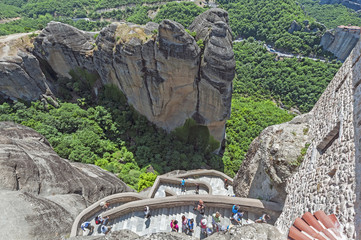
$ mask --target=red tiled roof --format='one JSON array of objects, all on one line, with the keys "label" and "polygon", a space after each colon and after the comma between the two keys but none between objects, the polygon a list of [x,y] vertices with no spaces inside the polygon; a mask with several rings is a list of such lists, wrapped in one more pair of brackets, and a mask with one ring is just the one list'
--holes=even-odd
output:
[{"label": "red tiled roof", "polygon": [[339,229],[340,225],[335,215],[334,214],[326,215],[322,210],[316,212],[312,215],[310,212],[306,212],[301,218],[297,218],[294,222],[289,231],[288,238],[290,240],[310,240],[314,239],[323,240],[337,240],[341,238],[341,234]]}]

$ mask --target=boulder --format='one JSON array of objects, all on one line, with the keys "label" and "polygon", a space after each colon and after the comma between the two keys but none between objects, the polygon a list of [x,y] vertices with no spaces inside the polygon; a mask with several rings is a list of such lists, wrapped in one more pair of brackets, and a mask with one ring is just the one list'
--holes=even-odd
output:
[{"label": "boulder", "polygon": [[302,161],[301,149],[307,147],[306,143],[310,140],[308,136],[309,122],[310,115],[307,114],[295,117],[292,121],[278,125],[271,126],[265,129],[251,144],[244,160],[234,180],[233,186],[236,196],[242,197],[257,198],[280,203],[284,203],[287,194],[285,190],[287,179],[295,172]]},{"label": "boulder", "polygon": [[251,224],[242,226],[234,226],[229,229],[226,233],[218,232],[204,239],[211,240],[231,240],[235,239],[240,240],[283,240],[287,238],[282,234],[281,234],[277,228],[273,226],[268,224],[255,223]]},{"label": "boulder", "polygon": [[293,20],[291,24],[289,29],[288,30],[289,33],[293,33],[295,31],[299,31],[303,28],[302,27],[301,25],[296,22],[298,21]]},{"label": "boulder", "polygon": [[75,217],[85,208],[99,199],[112,194],[132,190],[113,174],[105,171],[96,166],[70,162],[59,157],[53,150],[48,142],[42,135],[27,127],[9,122],[0,122],[0,194],[2,201],[0,201],[0,210],[3,217],[0,226],[4,229],[8,229],[4,233],[6,239],[55,239],[68,234]]}]

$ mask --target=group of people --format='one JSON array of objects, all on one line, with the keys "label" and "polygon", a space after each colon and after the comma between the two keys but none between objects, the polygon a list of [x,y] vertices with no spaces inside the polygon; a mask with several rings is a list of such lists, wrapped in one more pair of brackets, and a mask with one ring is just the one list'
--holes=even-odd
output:
[{"label": "group of people", "polygon": [[[104,234],[106,234],[110,232],[111,228],[112,227],[108,226],[107,225],[109,221],[109,216],[103,217],[101,216],[103,215],[99,215],[94,218],[96,226],[97,225],[100,225],[100,232]],[[81,228],[85,233],[85,231],[89,231],[89,234],[92,234],[94,230],[94,226],[91,224],[92,223],[87,221],[81,224]],[[108,202],[102,202],[99,204],[102,210],[108,210],[109,208],[110,203]]]},{"label": "group of people", "polygon": [[[215,232],[227,231],[231,225],[225,227],[221,225],[221,215],[218,211],[212,214],[212,222],[208,222],[204,216],[205,212],[205,206],[204,201],[200,199],[192,210],[197,211],[202,215],[199,225],[201,229],[201,234],[205,237],[209,236]],[[233,223],[242,225],[242,219],[244,216],[244,211],[242,211],[240,205],[233,205],[232,210],[232,215],[230,218]],[[191,235],[194,231],[194,222],[195,222],[193,218],[187,218],[184,214],[181,221],[182,225],[182,232]],[[107,225],[109,221],[109,216],[103,217],[100,215],[95,218],[95,224],[100,226],[100,232],[106,234],[112,229]],[[94,230],[94,226],[89,222],[84,222],[81,226],[81,230],[85,231],[89,230],[90,235]],[[263,214],[260,218],[255,220],[255,223],[266,223],[272,218],[267,214]],[[171,230],[175,232],[179,232],[178,220],[173,219],[170,224]],[[144,206],[144,217],[148,219],[151,217],[151,214],[149,206]],[[101,202],[100,206],[103,210],[107,210],[109,207],[109,202]],[[186,185],[183,178],[182,182],[182,186]],[[199,184],[197,188],[199,192]]]},{"label": "group of people", "polygon": [[[181,192],[184,193],[185,193],[186,189],[185,183],[185,179],[183,178],[182,177],[181,184]],[[200,186],[198,183],[195,183],[195,194],[199,194]]]}]

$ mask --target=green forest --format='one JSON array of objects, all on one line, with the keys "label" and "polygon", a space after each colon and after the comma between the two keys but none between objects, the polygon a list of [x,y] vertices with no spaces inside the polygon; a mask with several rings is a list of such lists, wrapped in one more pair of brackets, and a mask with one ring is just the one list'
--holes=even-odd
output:
[{"label": "green forest", "polygon": [[[270,44],[278,49],[304,55],[326,55],[319,46],[320,38],[325,29],[321,22],[329,28],[340,24],[357,23],[358,15],[342,6],[336,6],[332,9],[325,5],[318,5],[310,0],[299,1],[303,6],[292,0],[219,0],[218,4],[229,12],[229,19],[234,37],[242,37],[248,39],[234,44],[234,50],[236,61],[236,73],[232,103],[232,112],[226,128],[227,138],[223,156],[211,153],[220,146],[209,133],[208,128],[197,124],[189,118],[183,126],[168,134],[151,123],[128,105],[123,94],[111,86],[104,86],[98,98],[93,95],[91,89],[92,76],[81,69],[76,69],[71,72],[72,80],[60,79],[60,107],[44,106],[42,102],[27,102],[0,103],[0,121],[13,121],[31,127],[46,137],[59,155],[72,161],[94,164],[114,173],[131,187],[139,191],[152,185],[157,175],[178,169],[213,168],[224,172],[233,177],[238,170],[252,141],[265,127],[291,120],[295,116],[286,109],[295,108],[304,113],[310,111],[327,85],[342,64],[333,61],[329,62],[317,61],[307,58],[280,58],[266,50],[263,44]],[[22,19],[0,24],[0,35],[38,30],[44,28],[48,22],[54,20],[64,22],[84,30],[91,31],[99,30],[114,20],[125,20],[143,25],[149,21],[160,22],[164,19],[170,19],[181,23],[187,28],[196,16],[208,9],[196,6],[193,2],[172,2],[159,6],[141,4],[159,2],[158,0],[119,1],[111,0],[3,0],[0,4],[0,19],[19,17]],[[302,27],[300,31],[288,32],[293,20]],[[72,18],[84,18],[89,17],[91,21],[83,20],[73,21]],[[96,10],[114,7],[112,11],[101,12]],[[149,18],[149,12],[156,12],[154,19]],[[78,95],[78,99],[69,99],[68,96]],[[338,21],[330,16],[340,14]]]},{"label": "green forest", "polygon": [[301,3],[304,9],[307,14],[326,26],[328,28],[334,28],[340,25],[347,25],[349,24],[357,26],[361,26],[361,14],[340,4],[326,4],[320,5],[319,1],[309,0],[298,0],[299,3]]},{"label": "green forest", "polygon": [[234,45],[234,49],[236,61],[236,71],[237,75],[234,81],[234,93],[240,94],[246,96],[251,96],[264,99],[274,99],[283,103],[286,108],[295,107],[304,113],[310,111],[330,81],[341,65],[335,61],[328,63],[313,60],[309,58],[276,58],[276,55],[268,52],[262,43],[255,41],[251,36],[247,41],[243,41]]}]

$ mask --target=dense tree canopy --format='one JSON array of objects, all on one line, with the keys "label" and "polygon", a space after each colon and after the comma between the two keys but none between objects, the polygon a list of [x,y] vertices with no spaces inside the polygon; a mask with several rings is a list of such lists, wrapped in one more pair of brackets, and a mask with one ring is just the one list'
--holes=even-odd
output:
[{"label": "dense tree canopy", "polygon": [[251,40],[243,41],[234,45],[234,49],[236,61],[236,71],[237,75],[234,81],[234,92],[246,96],[256,96],[262,98],[271,98],[282,101],[288,107],[296,107],[302,112],[309,112],[327,85],[342,64],[338,63],[327,63],[317,60],[317,61],[307,58],[297,59],[299,58],[276,58],[277,55],[269,53],[263,45],[264,44]]},{"label": "dense tree canopy", "polygon": [[[259,40],[274,44],[277,48],[289,51],[308,55],[312,53],[315,54],[320,54],[321,50],[319,46],[321,36],[324,30],[323,26],[315,22],[313,18],[306,15],[299,5],[293,0],[218,0],[222,7],[227,10],[229,14],[230,24],[235,36],[246,38],[251,36]],[[294,20],[302,29],[291,33],[288,32]]]},{"label": "dense tree canopy", "polygon": [[328,4],[320,5],[319,1],[309,0],[299,0],[298,2],[302,4],[306,13],[310,16],[314,18],[321,23],[326,25],[327,28],[334,28],[340,25],[347,25],[349,24],[357,26],[361,26],[361,14],[340,4]]}]

